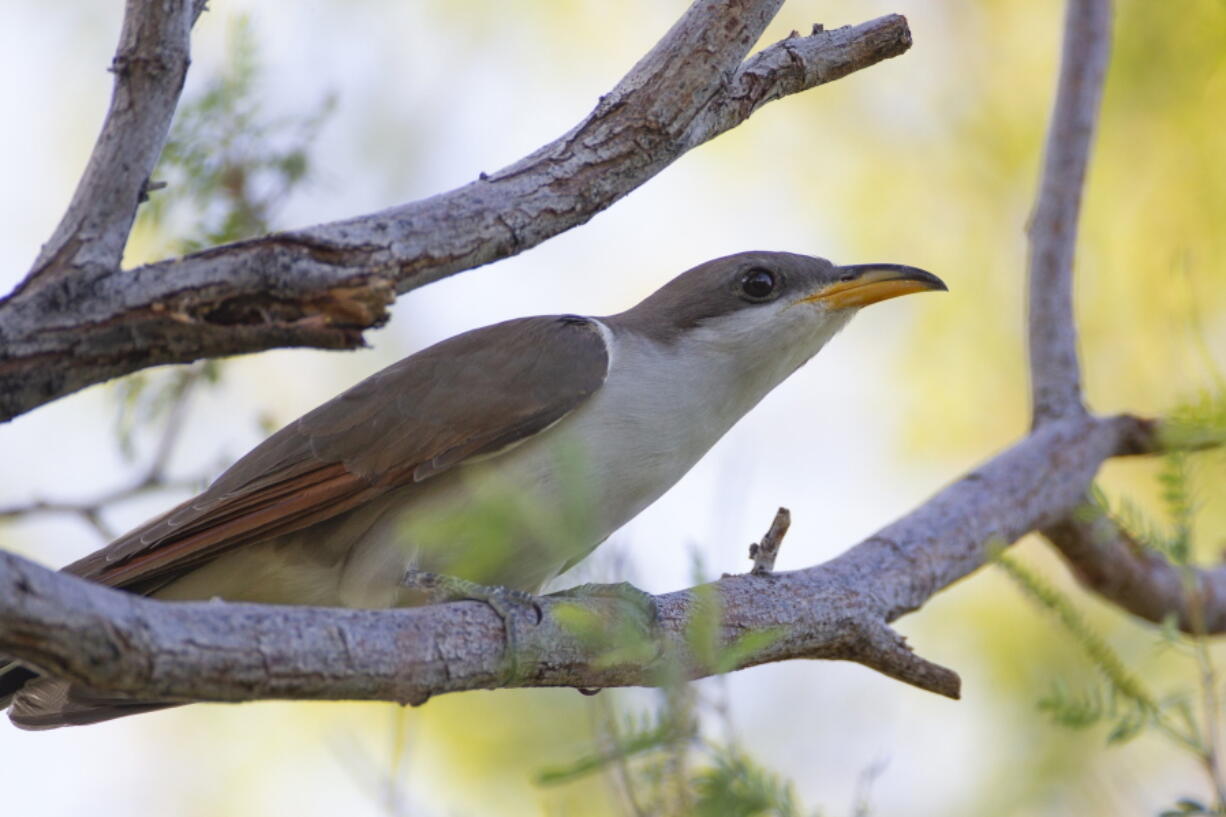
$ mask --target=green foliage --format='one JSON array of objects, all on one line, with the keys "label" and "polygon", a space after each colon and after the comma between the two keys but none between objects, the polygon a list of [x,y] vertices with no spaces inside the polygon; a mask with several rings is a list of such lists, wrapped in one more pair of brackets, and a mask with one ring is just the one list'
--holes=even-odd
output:
[{"label": "green foliage", "polygon": [[597,772],[616,777],[625,800],[625,810],[632,814],[669,815],[673,817],[801,817],[791,786],[758,764],[734,743],[712,741],[701,736],[695,712],[698,702],[691,687],[683,686],[664,691],[661,707],[648,714],[626,715],[608,709],[603,726],[605,749],[579,758],[571,765],[543,770],[536,779],[541,786],[569,783]]},{"label": "green foliage", "polygon": [[679,723],[666,712],[661,711],[653,713],[623,714],[621,727],[615,731],[616,738],[606,750],[582,756],[568,765],[540,770],[535,781],[541,785],[554,785],[571,782],[588,775],[606,769],[615,763],[622,763],[628,759],[656,750],[661,750],[680,739],[688,740],[694,737],[692,728],[679,730]]},{"label": "green foliage", "polygon": [[225,70],[180,107],[169,140],[153,177],[166,185],[166,191],[154,193],[140,214],[155,231],[175,234],[174,251],[183,253],[268,232],[275,213],[297,187],[310,178],[311,166],[309,148],[335,106],[333,98],[325,98],[311,114],[271,120],[263,110],[259,62],[253,34],[247,19],[239,16],[229,32]]},{"label": "green foliage", "polygon": [[692,779],[695,796],[693,814],[697,817],[757,817],[762,814],[777,817],[796,817],[800,813],[795,804],[791,786],[756,764],[742,752],[733,747],[717,747],[711,751],[711,765],[696,772]]},{"label": "green foliage", "polygon": [[205,361],[195,366],[151,373],[138,373],[122,379],[116,385],[115,391],[117,404],[116,423],[116,437],[122,456],[130,462],[136,455],[135,437],[138,430],[171,424],[186,400],[191,389],[201,382],[214,386],[220,378],[220,364],[216,361]]},{"label": "green foliage", "polygon": [[1196,568],[1194,532],[1202,505],[1198,502],[1191,463],[1195,449],[1226,441],[1226,391],[1203,393],[1172,412],[1172,420],[1164,425],[1164,441],[1169,449],[1156,476],[1165,519],[1161,523],[1150,518],[1135,501],[1124,497],[1112,502],[1098,485],[1092,489],[1089,503],[1077,513],[1084,522],[1107,515],[1138,545],[1161,557],[1180,572],[1185,594],[1189,634],[1180,632],[1175,611],[1165,617],[1159,628],[1160,643],[1172,653],[1193,661],[1202,705],[1195,709],[1191,690],[1180,690],[1160,698],[1150,691],[1107,640],[1087,621],[1067,595],[1015,559],[998,554],[998,563],[1031,600],[1057,618],[1071,642],[1078,645],[1104,682],[1075,693],[1064,680],[1054,680],[1051,690],[1038,701],[1038,708],[1059,725],[1075,730],[1108,724],[1107,743],[1123,743],[1151,730],[1193,755],[1205,771],[1216,797],[1212,807],[1190,798],[1178,799],[1174,808],[1163,811],[1160,817],[1196,814],[1226,815],[1226,776],[1222,771],[1217,736],[1222,728],[1222,690],[1209,650]]},{"label": "green foliage", "polygon": [[1111,517],[1133,541],[1181,567],[1189,567],[1194,557],[1193,544],[1193,527],[1198,508],[1190,467],[1190,452],[1176,447],[1165,454],[1157,478],[1161,498],[1167,519],[1166,523],[1155,522],[1132,498],[1124,497],[1112,502],[1097,484],[1092,489],[1089,503],[1078,511],[1078,517],[1086,522],[1103,515]]},{"label": "green foliage", "polygon": [[1069,694],[1065,686],[1059,683],[1039,702],[1040,709],[1051,715],[1056,722],[1075,728],[1086,728],[1110,716],[1115,722],[1110,741],[1120,742],[1136,735],[1140,726],[1160,711],[1159,704],[1139,679],[1126,666],[1123,660],[1102,635],[1092,627],[1068,597],[1036,573],[1014,559],[1001,554],[996,561],[1025,593],[1041,607],[1055,615],[1073,641],[1079,645],[1087,657],[1103,676],[1108,686],[1107,703],[1099,692],[1093,692],[1079,696]]},{"label": "green foliage", "polygon": [[1171,413],[1161,429],[1164,443],[1172,449],[1193,450],[1226,444],[1226,384],[1219,384],[1217,388],[1203,390],[1193,399],[1185,401]]},{"label": "green foliage", "polygon": [[1188,456],[1184,451],[1175,450],[1166,455],[1163,466],[1158,475],[1162,499],[1170,519],[1172,529],[1169,536],[1153,544],[1145,542],[1150,548],[1160,549],[1175,565],[1186,566],[1190,564],[1192,556],[1192,525],[1195,508],[1187,465]]},{"label": "green foliage", "polygon": [[1202,814],[1206,815],[1215,814],[1221,814],[1219,810],[1210,808],[1201,802],[1191,798],[1179,798],[1175,804],[1175,808],[1166,810],[1160,812],[1159,817],[1186,817],[1186,815],[1193,815]]},{"label": "green foliage", "polygon": [[[149,199],[139,211],[138,227],[170,252],[182,253],[267,232],[274,214],[297,188],[311,177],[310,146],[334,106],[328,98],[311,115],[275,120],[264,115],[260,95],[260,68],[254,35],[246,18],[238,17],[229,32],[225,70],[180,104],[168,143],[154,172]],[[217,384],[221,374],[220,362],[213,360],[167,372],[142,372],[124,378],[116,384],[117,413],[116,434],[122,455],[130,461],[135,455],[134,435],[139,429],[174,425],[192,387],[198,383]]]},{"label": "green foliage", "polygon": [[628,814],[670,815],[674,817],[799,817],[791,786],[757,764],[732,740],[717,741],[703,735],[705,705],[687,679],[696,675],[723,673],[740,666],[781,637],[778,631],[752,632],[730,639],[724,631],[722,600],[715,585],[706,584],[695,589],[681,644],[666,646],[663,655],[641,627],[618,627],[579,605],[558,605],[553,609],[560,622],[588,644],[605,650],[598,663],[634,661],[651,665],[662,691],[659,706],[648,712],[620,713],[605,698],[597,749],[564,766],[545,769],[536,776],[540,785],[571,783],[597,773],[610,777],[623,796],[621,805]]},{"label": "green foliage", "polygon": [[603,668],[629,664],[642,666],[652,663],[657,656],[657,651],[649,632],[649,622],[645,620],[645,611],[632,608],[634,603],[627,601],[620,615],[601,615],[585,606],[566,603],[555,605],[552,609],[552,614],[557,621],[590,648],[600,652],[593,662],[594,667]]}]

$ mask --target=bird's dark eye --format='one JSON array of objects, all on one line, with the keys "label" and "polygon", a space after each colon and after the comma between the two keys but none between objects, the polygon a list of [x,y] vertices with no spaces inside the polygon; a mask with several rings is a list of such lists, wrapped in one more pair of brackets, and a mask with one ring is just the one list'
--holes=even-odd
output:
[{"label": "bird's dark eye", "polygon": [[742,276],[740,286],[741,292],[747,299],[757,301],[764,300],[770,297],[775,291],[777,284],[776,275],[768,269],[757,267],[749,270]]}]

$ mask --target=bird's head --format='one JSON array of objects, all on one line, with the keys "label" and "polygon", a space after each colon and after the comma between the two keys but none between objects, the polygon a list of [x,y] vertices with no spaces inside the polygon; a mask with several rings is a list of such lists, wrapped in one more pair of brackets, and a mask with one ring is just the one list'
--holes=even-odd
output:
[{"label": "bird's head", "polygon": [[[686,381],[689,390],[700,393],[707,409],[694,415],[728,427],[811,357],[863,306],[914,292],[947,289],[944,283],[932,274],[916,268],[894,264],[836,265],[824,259],[790,253],[752,251],[715,259],[686,271],[631,309],[606,320],[628,342],[649,341],[652,359],[671,362],[657,376]],[[661,393],[672,390],[670,385],[658,385]]]},{"label": "bird's head", "polygon": [[860,308],[906,294],[948,288],[937,276],[917,268],[896,264],[863,264],[840,266],[821,258],[782,252],[750,251],[715,259],[684,272],[629,311],[617,316],[619,321],[664,343],[699,340],[734,350],[749,358],[778,354],[790,358],[800,355],[797,365],[815,354]]}]

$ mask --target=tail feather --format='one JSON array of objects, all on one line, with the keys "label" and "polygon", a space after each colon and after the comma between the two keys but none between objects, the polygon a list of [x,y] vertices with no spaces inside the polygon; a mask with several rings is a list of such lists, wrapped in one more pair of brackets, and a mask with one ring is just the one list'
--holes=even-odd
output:
[{"label": "tail feather", "polygon": [[46,677],[36,677],[29,681],[12,697],[9,718],[14,725],[24,730],[46,730],[64,726],[93,724],[124,716],[149,712],[178,705],[168,702],[135,701],[101,695],[86,688],[61,679]]},{"label": "tail feather", "polygon": [[[179,705],[175,703],[150,701],[140,701],[108,696],[81,685],[55,678],[43,676],[18,662],[0,656],[0,713],[7,709],[10,721],[19,728],[29,730],[44,730],[73,725],[87,725],[125,716],[153,711]],[[119,587],[115,589],[133,591],[129,588]]]},{"label": "tail feather", "polygon": [[16,662],[4,663],[4,659],[0,656],[0,712],[8,707],[16,693],[28,682],[39,676],[36,672]]},{"label": "tail feather", "polygon": [[0,665],[0,711],[8,708],[10,721],[19,728],[29,730],[46,730],[63,726],[92,724],[120,717],[167,708],[178,704],[163,702],[135,701],[105,696],[64,680],[40,676],[37,672],[15,662]]}]

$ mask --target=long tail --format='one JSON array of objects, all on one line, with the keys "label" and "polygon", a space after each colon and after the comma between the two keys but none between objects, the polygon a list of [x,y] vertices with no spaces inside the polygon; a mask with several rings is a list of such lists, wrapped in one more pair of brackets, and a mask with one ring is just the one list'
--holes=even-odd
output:
[{"label": "long tail", "polygon": [[38,677],[37,673],[16,662],[6,662],[0,656],[0,710],[7,708],[10,704],[15,694],[28,682]]},{"label": "long tail", "polygon": [[19,728],[27,730],[44,730],[73,725],[88,725],[125,716],[153,711],[177,705],[173,703],[134,701],[98,695],[85,688],[60,679],[36,676],[24,685],[13,697],[9,714],[11,722]]},{"label": "long tail", "polygon": [[120,717],[167,708],[178,704],[163,702],[137,701],[105,696],[65,680],[40,676],[37,672],[15,662],[6,665],[0,664],[0,710],[8,708],[10,721],[19,728],[27,730],[46,730],[63,726],[92,724]]},{"label": "long tail", "polygon": [[10,720],[17,727],[27,730],[46,730],[63,726],[92,724],[130,715],[145,713],[179,705],[178,703],[131,700],[104,695],[65,680],[42,676],[36,671],[14,661],[7,661],[0,655],[0,711],[7,709]]}]

